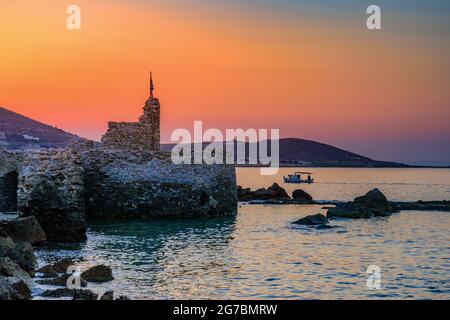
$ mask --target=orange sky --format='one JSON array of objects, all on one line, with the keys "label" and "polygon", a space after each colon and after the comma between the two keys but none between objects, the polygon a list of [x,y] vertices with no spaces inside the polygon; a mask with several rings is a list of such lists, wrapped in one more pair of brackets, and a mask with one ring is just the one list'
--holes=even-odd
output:
[{"label": "orange sky", "polygon": [[[138,118],[148,94],[148,71],[153,70],[156,89],[162,108],[162,139],[168,141],[172,130],[181,127],[191,128],[194,120],[203,120],[206,127],[231,128],[280,128],[282,137],[300,137],[322,141],[379,158],[396,158],[396,152],[383,154],[383,147],[389,141],[403,147],[419,136],[428,149],[433,140],[437,147],[449,142],[450,98],[450,82],[448,24],[428,14],[384,10],[383,31],[368,31],[365,27],[365,12],[324,11],[319,6],[304,10],[289,10],[289,5],[278,7],[228,5],[199,5],[200,1],[130,1],[83,0],[75,1],[0,1],[0,105],[17,112],[89,138],[99,139],[105,130],[108,120],[133,121]],[[66,30],[66,7],[74,2],[82,9],[82,31]],[[413,151],[420,155],[424,148]]]}]

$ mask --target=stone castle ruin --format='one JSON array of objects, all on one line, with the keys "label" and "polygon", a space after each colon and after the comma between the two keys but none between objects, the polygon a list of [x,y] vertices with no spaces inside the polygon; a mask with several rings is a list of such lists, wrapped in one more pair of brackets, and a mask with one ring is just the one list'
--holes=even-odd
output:
[{"label": "stone castle ruin", "polygon": [[153,96],[154,86],[152,77],[150,73],[150,96],[145,103],[143,115],[140,117],[138,122],[108,122],[108,130],[102,138],[102,143],[106,148],[117,149],[143,150],[154,151],[160,151],[160,104],[158,99]]},{"label": "stone castle ruin", "polygon": [[83,241],[86,237],[86,221],[101,219],[203,217],[234,215],[237,210],[237,199],[235,169],[233,165],[199,165],[173,164],[169,153],[159,152],[160,126],[160,105],[158,99],[153,96],[153,82],[151,78],[150,85],[150,95],[144,107],[144,113],[137,123],[122,123],[110,122],[108,130],[102,138],[102,143],[98,145],[91,141],[79,141],[69,148],[14,152],[0,151],[0,212],[17,211],[23,216],[35,216],[45,232],[49,241]]}]

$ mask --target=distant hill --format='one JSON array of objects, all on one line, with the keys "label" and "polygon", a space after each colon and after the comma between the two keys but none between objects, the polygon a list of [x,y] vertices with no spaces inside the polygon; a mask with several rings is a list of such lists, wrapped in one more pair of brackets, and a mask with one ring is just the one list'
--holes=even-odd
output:
[{"label": "distant hill", "polygon": [[[329,145],[309,140],[294,138],[279,139],[280,166],[312,166],[335,167],[406,167],[406,165],[400,163],[379,161],[375,160]],[[170,151],[175,144],[161,144],[161,151]],[[246,158],[248,158],[249,143],[246,143]],[[270,141],[267,149],[270,150]],[[208,143],[203,143],[204,148]],[[235,155],[237,154],[235,146]]]},{"label": "distant hill", "polygon": [[0,106],[0,146],[9,149],[39,148],[60,147],[64,147],[70,144],[70,142],[79,137],[52,126],[47,125],[16,113]]},{"label": "distant hill", "polygon": [[[293,138],[288,138],[279,140],[280,154],[280,166],[313,166],[336,167],[404,167],[405,165],[398,163],[378,161],[341,149],[329,145],[308,140]],[[83,139],[75,135],[31,119],[1,107],[0,108],[0,146],[9,149],[41,148],[58,147],[66,147],[74,140]],[[161,144],[161,151],[170,151],[175,144]],[[248,154],[249,147],[247,142],[246,147],[246,158]]]}]

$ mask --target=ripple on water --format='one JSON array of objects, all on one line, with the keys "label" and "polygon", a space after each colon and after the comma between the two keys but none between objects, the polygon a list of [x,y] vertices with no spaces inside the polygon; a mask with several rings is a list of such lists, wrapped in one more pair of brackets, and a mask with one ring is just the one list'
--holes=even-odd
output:
[{"label": "ripple on water", "polygon": [[[271,206],[241,206],[238,217],[199,220],[153,221],[137,221],[125,223],[109,223],[90,225],[88,232],[88,240],[85,244],[38,248],[37,253],[40,264],[65,257],[84,257],[80,264],[82,268],[101,263],[109,265],[114,269],[115,281],[101,285],[98,289],[113,289],[117,295],[126,295],[136,299],[219,299],[223,298],[280,299],[391,299],[395,298],[450,299],[449,273],[450,214],[440,212],[402,212],[385,219],[359,220],[332,220],[330,225],[339,227],[327,230],[291,227],[290,223],[306,215],[324,211],[318,206],[297,207],[293,206],[276,207],[276,214]],[[378,265],[381,269],[382,290],[373,291],[366,287],[367,274],[366,270],[369,265]],[[347,233],[338,233],[341,228]]]}]

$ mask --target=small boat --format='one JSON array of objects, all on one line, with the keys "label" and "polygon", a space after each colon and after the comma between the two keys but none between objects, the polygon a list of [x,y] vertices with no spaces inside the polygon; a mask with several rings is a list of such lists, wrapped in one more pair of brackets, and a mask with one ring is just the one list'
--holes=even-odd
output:
[{"label": "small boat", "polygon": [[[306,183],[310,184],[314,182],[314,180],[312,177],[313,173],[309,172],[295,172],[294,174],[290,174],[286,176],[283,176],[284,182],[285,183]],[[303,178],[306,174],[307,176],[307,178]]]}]

